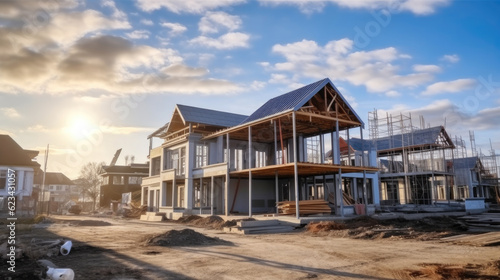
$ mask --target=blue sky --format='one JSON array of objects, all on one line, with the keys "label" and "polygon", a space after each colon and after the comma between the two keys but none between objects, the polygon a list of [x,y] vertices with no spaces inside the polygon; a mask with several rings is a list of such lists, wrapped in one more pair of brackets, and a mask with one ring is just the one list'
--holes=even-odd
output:
[{"label": "blue sky", "polygon": [[40,150],[39,162],[43,163],[43,150],[50,143],[49,171],[61,171],[75,179],[82,164],[91,161],[110,161],[117,148],[123,148],[120,164],[126,155],[135,155],[135,162],[145,162],[148,151],[147,135],[168,121],[176,103],[244,114],[249,114],[270,98],[326,77],[331,79],[366,123],[369,111],[411,114],[417,124],[422,114],[427,125],[445,125],[448,133],[469,139],[469,130],[474,130],[478,149],[488,153],[490,138],[495,149],[500,150],[500,1],[394,0],[349,1],[345,0],[314,1],[226,0],[201,1],[185,0],[86,1],[66,0],[36,1],[0,1],[0,133],[10,134],[23,148]]}]

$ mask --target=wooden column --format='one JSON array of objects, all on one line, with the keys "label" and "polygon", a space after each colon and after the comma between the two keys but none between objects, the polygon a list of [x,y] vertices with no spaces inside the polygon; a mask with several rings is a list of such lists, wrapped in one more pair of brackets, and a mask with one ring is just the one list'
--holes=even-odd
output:
[{"label": "wooden column", "polygon": [[226,216],[229,216],[229,208],[228,193],[230,185],[229,186],[230,180],[230,148],[229,137],[229,133],[227,133],[226,136],[226,151],[227,149],[226,155],[226,159],[227,167],[225,184],[224,197],[224,211]]},{"label": "wooden column", "polygon": [[211,214],[213,217],[214,213],[214,206],[213,208],[214,200],[214,178],[215,177],[211,176],[211,186],[210,184],[211,190]]}]

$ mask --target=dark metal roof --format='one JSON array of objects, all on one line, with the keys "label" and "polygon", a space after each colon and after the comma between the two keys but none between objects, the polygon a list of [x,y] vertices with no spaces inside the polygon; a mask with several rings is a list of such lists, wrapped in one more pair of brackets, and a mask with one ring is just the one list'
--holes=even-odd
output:
[{"label": "dark metal roof", "polygon": [[359,121],[363,124],[359,117],[341,94],[340,92],[328,78],[326,78],[276,97],[269,100],[241,123],[242,124],[247,123],[273,115],[290,110],[296,111],[309,101],[316,93],[328,84],[336,91],[342,100],[354,114]]},{"label": "dark metal roof", "polygon": [[195,107],[177,104],[176,106],[183,119],[187,123],[197,123],[217,126],[224,127],[231,127],[237,125],[247,118],[247,116],[243,115],[213,110]]},{"label": "dark metal roof", "polygon": [[477,157],[469,157],[465,158],[459,158],[453,159],[453,164],[455,169],[471,169],[475,168],[479,160],[479,158]]},{"label": "dark metal roof", "polygon": [[37,167],[41,166],[36,162],[32,161],[32,157],[34,155],[33,151],[26,151],[20,146],[8,135],[0,135],[0,165],[5,166],[32,166]]},{"label": "dark metal roof", "polygon": [[118,165],[110,166],[103,166],[104,171],[103,175],[107,173],[111,173],[130,174],[130,175],[137,174],[149,174],[149,165],[147,164],[131,164],[133,165],[122,166]]},{"label": "dark metal roof", "polygon": [[[389,150],[394,149],[399,149],[405,147],[432,145],[437,144],[437,141],[440,134],[445,129],[441,126],[437,126],[435,127],[427,128],[425,129],[415,130],[412,132],[385,137],[376,139],[376,147],[377,151]],[[450,146],[453,147],[453,143],[451,143],[451,139],[448,139]]]}]

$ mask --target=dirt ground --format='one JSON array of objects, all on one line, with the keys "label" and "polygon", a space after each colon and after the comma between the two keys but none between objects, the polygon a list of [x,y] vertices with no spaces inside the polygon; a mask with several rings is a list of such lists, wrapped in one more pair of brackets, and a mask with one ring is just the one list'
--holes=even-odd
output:
[{"label": "dirt ground", "polygon": [[[380,221],[369,218],[357,219],[343,223],[326,222],[311,225],[287,234],[242,235],[226,233],[220,230],[224,226],[234,225],[236,221],[225,221],[219,217],[202,217],[191,216],[177,222],[147,222],[132,219],[82,216],[54,216],[34,224],[20,225],[16,230],[17,247],[25,248],[24,254],[16,259],[16,273],[8,272],[5,260],[0,265],[0,279],[40,279],[43,269],[35,262],[42,257],[61,267],[73,268],[76,279],[285,279],[500,279],[500,247],[478,247],[440,242],[441,237],[464,233],[465,227],[460,221],[450,218],[430,218],[417,221],[394,220],[390,221]],[[34,237],[38,240],[71,240],[74,244],[68,256],[57,254],[37,256],[28,250]],[[0,244],[5,241],[6,235],[0,237]]]}]

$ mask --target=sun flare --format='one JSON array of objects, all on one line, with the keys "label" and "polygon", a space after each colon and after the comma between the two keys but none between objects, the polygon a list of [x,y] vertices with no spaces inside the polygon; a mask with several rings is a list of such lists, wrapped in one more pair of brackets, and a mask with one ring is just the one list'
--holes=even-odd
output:
[{"label": "sun flare", "polygon": [[85,116],[81,115],[78,115],[71,119],[68,124],[66,131],[72,136],[75,138],[80,139],[85,138],[87,134],[89,134],[92,129],[92,125],[90,120]]}]

